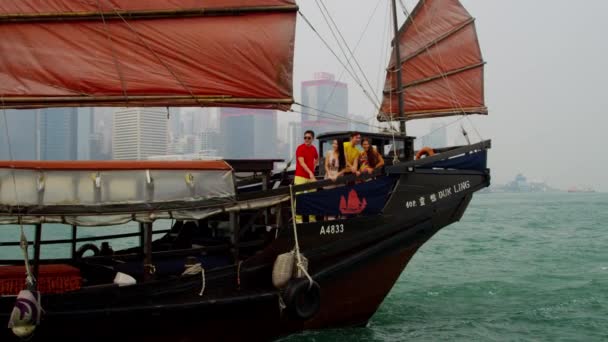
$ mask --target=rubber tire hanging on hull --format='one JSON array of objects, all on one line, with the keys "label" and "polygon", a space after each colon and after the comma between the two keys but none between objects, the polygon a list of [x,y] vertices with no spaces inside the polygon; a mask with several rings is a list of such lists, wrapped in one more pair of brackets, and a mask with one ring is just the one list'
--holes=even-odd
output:
[{"label": "rubber tire hanging on hull", "polygon": [[84,255],[88,250],[92,251],[94,256],[98,256],[100,254],[100,250],[96,245],[91,243],[89,243],[82,245],[75,253],[74,258],[77,259],[82,259]]},{"label": "rubber tire hanging on hull", "polygon": [[311,285],[307,278],[296,278],[289,281],[282,295],[287,310],[290,317],[294,319],[307,320],[317,314],[320,309],[321,301],[321,296],[320,287],[317,282],[313,281]]}]

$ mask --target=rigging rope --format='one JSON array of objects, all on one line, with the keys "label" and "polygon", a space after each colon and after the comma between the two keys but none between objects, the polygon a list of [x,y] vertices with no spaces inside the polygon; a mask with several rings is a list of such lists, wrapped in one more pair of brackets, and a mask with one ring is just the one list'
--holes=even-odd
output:
[{"label": "rigging rope", "polygon": [[368,126],[368,127],[373,128],[382,129],[382,127],[373,125],[363,121],[355,120],[345,116],[318,109],[317,108],[302,104],[298,102],[294,102],[294,105],[300,106],[300,107],[314,110],[318,112],[328,114],[326,115],[318,114],[302,113],[304,112],[291,109],[290,111],[301,114],[305,115],[325,118],[336,121],[343,122],[348,122],[357,123]]},{"label": "rigging rope", "polygon": [[194,101],[198,103],[202,107],[204,106],[196,97],[193,92],[176,74],[165,62],[146,42],[141,36],[138,31],[133,28],[130,24],[120,13],[117,9],[113,7],[109,0],[106,0],[109,4],[110,7],[114,12],[127,26],[135,35],[139,41],[143,44],[145,48],[151,52],[154,56],[171,75],[190,95]]},{"label": "rigging rope", "polygon": [[386,127],[371,125],[373,124],[366,123],[362,121],[354,121],[350,119],[340,119],[320,114],[314,114],[306,113],[294,109],[290,109],[289,111],[295,113],[303,115],[311,116],[316,117],[323,118],[334,121],[346,123],[350,122],[357,123],[367,126],[370,128],[381,130],[385,129]]},{"label": "rigging rope", "polygon": [[127,105],[129,101],[128,96],[126,89],[126,84],[123,73],[118,60],[114,46],[114,42],[113,40],[106,22],[102,6],[100,0],[97,0],[97,4],[100,12],[104,30],[110,43],[111,50],[113,62],[117,70],[117,72],[121,82],[121,87],[125,98],[125,102]]},{"label": "rigging rope", "polygon": [[377,105],[374,100],[369,93],[361,83],[357,81],[357,77],[354,75],[352,73],[345,64],[327,42],[320,34],[304,14],[301,11],[297,11],[300,15],[307,24],[319,38],[334,56],[338,61],[348,72],[350,76],[354,79],[357,84],[362,90],[365,95],[375,107]]},{"label": "rigging rope", "polygon": [[[354,74],[357,75],[356,71],[350,62],[351,57],[355,63],[364,79],[372,92],[376,101],[376,107],[379,108],[380,106],[380,101],[375,92],[373,87],[370,82],[365,73],[358,62],[353,52],[346,41],[339,28],[333,19],[329,11],[322,1],[316,0],[317,5],[319,8],[332,34],[336,40],[349,65],[353,70]],[[350,52],[350,57],[347,56],[334,32],[333,28],[334,28],[346,48]],[[324,10],[327,15],[325,17]],[[362,83],[360,79],[357,80]]]},{"label": "rigging rope", "polygon": [[[28,289],[35,290],[37,283],[35,276],[32,273],[29,263],[28,247],[29,243],[25,234],[23,224],[21,219],[19,219],[20,233],[20,247],[24,255],[24,260],[26,271],[26,284]],[[10,161],[13,161],[12,145],[10,139],[10,135],[8,127],[8,121],[5,106],[4,96],[0,96],[0,101],[2,104],[2,109],[4,121],[4,126],[7,142],[8,153]],[[15,169],[11,167],[11,173],[15,196],[17,211],[20,212],[19,204],[18,191],[16,181]]]},{"label": "rigging rope", "polygon": [[[354,52],[356,52],[371,23],[372,19],[373,19],[382,0],[379,0],[370,17],[355,46],[351,58],[354,58]],[[333,97],[338,84],[341,80],[346,70],[344,68],[340,74],[338,78],[338,82],[334,83],[332,90],[326,102],[322,109],[325,110],[329,103]],[[376,110],[380,109],[375,105]],[[375,89],[371,86],[372,91]],[[381,87],[378,85],[377,89]],[[349,59],[346,61],[350,61],[350,57]],[[378,103],[380,101],[377,99]]]},{"label": "rigging rope", "polygon": [[419,138],[422,138],[430,135],[444,128],[448,127],[465,119],[468,116],[461,115],[463,116],[459,116],[458,119],[457,119],[446,124],[444,124],[433,130],[424,135],[419,136]]}]

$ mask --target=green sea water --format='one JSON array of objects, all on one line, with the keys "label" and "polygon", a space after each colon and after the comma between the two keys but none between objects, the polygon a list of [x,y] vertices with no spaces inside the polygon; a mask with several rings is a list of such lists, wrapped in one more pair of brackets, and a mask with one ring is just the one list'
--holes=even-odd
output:
[{"label": "green sea water", "polygon": [[282,339],[281,342],[312,341],[486,341],[608,341],[608,194],[554,193],[523,193],[519,194],[477,194],[461,221],[443,229],[421,248],[410,263],[367,327],[307,332]]}]

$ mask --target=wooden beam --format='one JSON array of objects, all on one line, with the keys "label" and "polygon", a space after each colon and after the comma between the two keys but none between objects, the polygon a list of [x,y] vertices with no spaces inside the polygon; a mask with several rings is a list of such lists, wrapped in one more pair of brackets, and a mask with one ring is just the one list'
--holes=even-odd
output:
[{"label": "wooden beam", "polygon": [[61,107],[118,106],[151,106],[155,107],[169,105],[174,106],[212,105],[223,104],[227,105],[252,104],[266,104],[283,105],[287,106],[293,104],[293,98],[236,98],[222,95],[204,96],[197,95],[193,96],[170,95],[160,96],[126,96],[121,95],[109,96],[94,96],[90,95],[72,96],[41,96],[35,97],[9,96],[5,96],[0,108],[11,109],[27,109]]},{"label": "wooden beam", "polygon": [[[401,88],[401,92],[410,87],[412,87],[433,81],[439,79],[446,77],[446,78],[450,76],[483,66],[486,62],[482,62],[452,70],[446,71],[442,73],[431,76],[426,78],[403,84]],[[388,91],[384,91],[384,94],[396,93],[398,88],[395,88]]]},{"label": "wooden beam", "polygon": [[280,6],[256,6],[242,7],[208,8],[175,9],[159,10],[133,10],[129,11],[116,9],[103,12],[95,11],[69,12],[43,13],[13,13],[0,15],[0,23],[17,23],[28,22],[77,21],[142,20],[173,18],[207,17],[218,16],[237,16],[249,14],[265,14],[298,12],[298,5],[282,5]]}]

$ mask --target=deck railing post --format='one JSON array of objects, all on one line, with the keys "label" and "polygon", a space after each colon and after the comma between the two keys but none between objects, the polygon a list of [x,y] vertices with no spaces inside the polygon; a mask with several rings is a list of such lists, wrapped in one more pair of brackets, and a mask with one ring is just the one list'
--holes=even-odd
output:
[{"label": "deck railing post", "polygon": [[71,245],[71,255],[72,259],[74,259],[76,254],[77,234],[77,227],[76,225],[72,225],[72,229],[71,240],[72,238]]},{"label": "deck railing post", "polygon": [[153,235],[152,233],[153,229],[153,225],[151,222],[143,223],[143,241],[144,263],[144,281],[152,279],[154,274],[156,271],[154,266],[152,262],[152,241]]},{"label": "deck railing post", "polygon": [[239,212],[234,212],[234,211],[229,213],[229,222],[232,233],[233,255],[236,263],[238,264],[239,258],[239,248],[240,224],[239,219],[240,217]]},{"label": "deck railing post", "polygon": [[35,225],[35,229],[34,250],[34,266],[33,271],[34,279],[38,279],[39,274],[40,254],[41,246],[41,242],[42,224],[39,223]]},{"label": "deck railing post", "polygon": [[[269,187],[270,177],[270,172],[266,171],[262,173],[262,189],[263,191],[267,191]],[[267,208],[264,211],[264,221],[266,226],[270,225],[269,224],[270,210],[271,209]]]},{"label": "deck railing post", "polygon": [[145,231],[144,227],[144,223],[139,222],[139,245],[140,249],[139,253],[143,255],[144,253],[144,245],[145,241],[144,236],[145,235],[144,231]]}]

